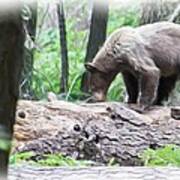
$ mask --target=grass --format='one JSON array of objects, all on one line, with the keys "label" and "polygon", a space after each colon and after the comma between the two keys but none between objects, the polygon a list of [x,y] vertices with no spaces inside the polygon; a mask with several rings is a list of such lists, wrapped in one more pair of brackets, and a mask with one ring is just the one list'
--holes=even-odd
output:
[{"label": "grass", "polygon": [[64,166],[73,167],[79,167],[90,166],[95,163],[91,162],[93,161],[80,160],[76,160],[70,157],[65,157],[61,154],[47,154],[40,157],[41,156],[36,155],[32,152],[23,152],[25,153],[20,153],[14,154],[10,156],[10,160],[9,160],[11,165],[16,165],[22,163],[28,163],[32,165],[43,166],[49,166],[49,167],[53,166],[53,167],[57,166],[61,166],[66,167]]},{"label": "grass", "polygon": [[156,150],[150,149],[145,150],[141,156],[140,157],[142,160],[145,166],[171,166],[180,167],[180,147],[173,145],[167,145],[166,147],[160,148]]},{"label": "grass", "polygon": [[[84,167],[93,166],[97,166],[98,163],[88,160],[77,160],[71,157],[67,156],[66,157],[59,153],[57,154],[45,154],[40,156],[30,151],[31,152],[27,152],[17,153],[10,156],[9,163],[12,165],[25,164],[29,163],[27,164],[38,166],[58,167]],[[107,166],[116,167],[114,166],[119,166],[119,165],[114,158],[111,158],[107,164]]]},{"label": "grass", "polygon": [[[32,152],[26,152],[22,153],[19,153],[11,155],[9,160],[11,165],[16,165],[22,163],[27,163],[32,165],[41,166],[50,166],[76,167],[85,167],[95,165],[95,162],[91,161],[83,160],[77,160],[68,156],[66,157],[59,153],[60,154],[46,154],[42,156],[36,155]],[[165,147],[159,148],[155,150],[151,149],[150,148],[144,151],[139,157],[145,166],[152,167],[165,167],[169,166],[174,167],[180,167],[180,147],[179,147],[175,145],[166,145]],[[119,166],[119,165],[113,157],[107,164],[107,166]]]}]

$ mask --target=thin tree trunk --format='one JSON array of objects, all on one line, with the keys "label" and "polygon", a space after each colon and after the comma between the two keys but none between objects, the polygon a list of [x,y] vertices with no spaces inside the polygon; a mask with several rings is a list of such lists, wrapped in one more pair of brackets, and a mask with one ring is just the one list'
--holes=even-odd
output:
[{"label": "thin tree trunk", "polygon": [[13,126],[15,121],[15,117],[16,103],[18,96],[18,88],[20,77],[20,73],[22,66],[23,57],[24,39],[24,34],[21,17],[20,10],[19,6],[16,10],[14,7],[13,11],[9,8],[5,9],[0,12],[0,58],[0,116],[0,175],[3,180],[6,179],[7,171],[8,159],[11,145],[10,144],[13,131]]},{"label": "thin tree trunk", "polygon": [[[87,51],[85,59],[85,63],[92,60],[101,46],[102,46],[106,38],[106,33],[108,17],[108,1],[104,1],[100,0],[98,1],[94,0],[93,3],[93,8],[92,12],[91,21],[90,32],[89,39],[87,47]],[[89,91],[88,78],[89,80],[89,75],[87,72],[83,75],[81,85],[81,90],[86,93]]]},{"label": "thin tree trunk", "polygon": [[22,74],[21,83],[20,96],[25,99],[31,99],[34,97],[32,87],[32,77],[33,73],[34,55],[34,46],[36,33],[37,14],[37,0],[34,0],[27,4],[27,5],[31,12],[30,16],[31,16],[29,20],[27,21],[26,25],[28,37],[27,41],[30,43],[28,48],[27,46],[25,49],[25,61]]},{"label": "thin tree trunk", "polygon": [[68,55],[67,45],[66,34],[66,29],[65,18],[63,4],[63,0],[59,0],[59,3],[57,5],[57,10],[59,26],[60,41],[61,51],[61,68],[60,85],[60,92],[63,93],[68,91],[68,77],[69,72]]}]

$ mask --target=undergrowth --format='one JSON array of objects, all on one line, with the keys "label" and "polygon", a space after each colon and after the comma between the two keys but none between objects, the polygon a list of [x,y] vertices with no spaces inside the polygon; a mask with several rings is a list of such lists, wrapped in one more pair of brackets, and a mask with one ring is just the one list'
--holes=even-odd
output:
[{"label": "undergrowth", "polygon": [[159,148],[155,150],[151,149],[148,149],[144,151],[140,157],[143,162],[145,166],[173,166],[180,167],[180,147],[173,145],[166,145],[165,147]]},{"label": "undergrowth", "polygon": [[10,156],[10,160],[9,160],[11,165],[15,165],[24,163],[32,165],[43,166],[65,166],[72,167],[77,166],[79,167],[90,166],[94,164],[92,161],[81,160],[77,160],[70,157],[66,157],[59,153],[60,154],[48,154],[41,156],[36,155],[32,152],[24,152],[22,153],[17,153]]}]

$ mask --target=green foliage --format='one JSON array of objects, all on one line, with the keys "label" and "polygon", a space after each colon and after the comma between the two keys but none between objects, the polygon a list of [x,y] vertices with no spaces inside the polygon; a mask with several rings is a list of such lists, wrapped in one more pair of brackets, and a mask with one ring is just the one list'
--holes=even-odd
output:
[{"label": "green foliage", "polygon": [[180,164],[180,147],[178,147],[174,145],[168,145],[163,148],[160,148],[156,150],[149,149],[145,150],[141,156],[140,157],[144,163],[145,166],[178,166],[179,168]]},{"label": "green foliage", "polygon": [[86,39],[87,31],[87,30],[80,31],[75,28],[76,24],[76,20],[72,18],[70,18],[66,20],[67,24],[67,36],[68,46],[69,66],[69,89],[68,96],[66,96],[66,99],[69,100],[73,101],[79,99],[80,96],[83,95],[81,91],[80,92],[81,78],[82,76],[85,71],[84,64],[84,60],[86,49],[87,37]]},{"label": "green foliage", "polygon": [[70,157],[65,157],[60,154],[48,154],[50,155],[46,155],[45,154],[44,159],[38,161],[38,164],[44,166],[79,166],[77,167],[82,166],[87,166],[93,163],[89,162],[91,161],[80,160],[76,160]]},{"label": "green foliage", "polygon": [[123,26],[130,26],[135,27],[139,25],[139,17],[136,9],[134,8],[131,8],[127,9],[114,9],[110,10],[108,24],[108,34],[112,33],[115,30]]},{"label": "green foliage", "polygon": [[7,151],[10,149],[11,141],[6,139],[0,139],[0,150]]},{"label": "green foliage", "polygon": [[37,98],[41,99],[45,97],[47,92],[50,91],[54,91],[52,92],[58,93],[59,87],[59,68],[60,70],[59,63],[59,43],[57,39],[57,33],[58,33],[56,29],[50,29],[46,31],[44,31],[39,35],[37,40],[37,44],[40,44],[40,50],[36,49],[35,54],[34,68],[33,75],[33,89]]},{"label": "green foliage", "polygon": [[[59,94],[59,79],[61,66],[60,61],[60,55],[59,38],[58,29],[49,29],[49,30],[42,32],[37,40],[37,44],[41,44],[41,50],[35,52],[34,72],[33,81],[33,89],[38,100],[46,97],[46,92],[51,91]],[[81,77],[85,69],[83,63],[85,55],[85,47],[86,43],[84,42],[86,33],[85,31],[80,32],[72,31],[73,22],[71,20],[67,20],[67,37],[68,45],[69,67],[69,90],[68,95],[63,98],[65,99],[72,100],[76,100],[81,94],[80,89]]]},{"label": "green foliage", "polygon": [[125,88],[124,83],[122,79],[122,76],[119,74],[112,83],[110,87],[109,88],[108,93],[107,100],[112,101],[110,100],[117,101],[123,101],[124,97]]},{"label": "green foliage", "polygon": [[89,166],[93,164],[94,163],[90,161],[80,160],[76,160],[70,157],[64,157],[63,155],[59,154],[48,154],[44,155],[41,157],[35,157],[38,155],[36,155],[32,152],[25,152],[23,153],[18,153],[10,156],[10,164],[17,165],[15,164],[23,163],[27,163],[40,166],[69,166],[67,167],[74,166]]},{"label": "green foliage", "polygon": [[17,153],[10,156],[9,163],[12,164],[16,164],[28,161],[29,159],[30,161],[30,158],[35,154],[32,152],[25,152],[21,153]]}]

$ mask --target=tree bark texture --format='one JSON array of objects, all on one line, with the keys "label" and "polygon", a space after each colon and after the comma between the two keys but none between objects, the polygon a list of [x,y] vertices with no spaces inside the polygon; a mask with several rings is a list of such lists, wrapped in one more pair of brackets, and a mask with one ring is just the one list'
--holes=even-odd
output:
[{"label": "tree bark texture", "polygon": [[13,127],[15,120],[16,100],[17,102],[20,76],[20,72],[22,67],[23,59],[24,37],[24,32],[22,24],[21,16],[20,12],[21,7],[13,7],[13,10],[10,8],[1,9],[0,16],[0,28],[1,26],[0,33],[0,145],[5,144],[4,148],[0,146],[0,176],[2,175],[6,176],[7,170],[8,160],[10,148],[10,143],[13,131]]},{"label": "tree bark texture", "polygon": [[60,39],[61,55],[61,72],[60,79],[61,77],[60,84],[60,92],[63,93],[68,91],[68,82],[69,72],[68,55],[67,45],[66,34],[66,27],[64,11],[63,4],[63,0],[59,0],[59,4],[58,2],[57,7],[58,20],[59,28]]},{"label": "tree bark texture", "polygon": [[22,72],[20,91],[20,97],[26,99],[32,99],[34,98],[34,94],[32,88],[32,82],[33,70],[34,58],[35,42],[36,32],[37,14],[37,0],[32,0],[34,1],[28,2],[26,4],[30,11],[29,18],[26,23],[26,31],[27,40],[25,40],[29,43],[27,43],[27,47],[25,47],[25,59]]},{"label": "tree bark texture", "polygon": [[[150,147],[155,148],[168,144],[173,144],[180,145],[180,121],[172,118],[170,108],[166,107],[153,107],[150,111],[140,114],[130,108],[126,105],[118,103],[110,103],[80,104],[76,104],[60,101],[46,102],[36,102],[20,101],[19,103],[17,115],[17,122],[15,126],[14,141],[14,147],[11,153],[19,152],[32,151],[39,156],[43,155],[45,153],[60,153],[79,159],[93,160],[102,164],[108,164],[112,158],[121,165],[142,165],[138,157],[144,150]],[[132,105],[131,108],[135,108]]]},{"label": "tree bark texture", "polygon": [[179,168],[158,168],[136,167],[103,167],[81,168],[45,168],[41,167],[41,168],[18,166],[20,167],[11,167],[9,173],[9,180],[23,180],[21,179],[30,180],[40,180],[38,179],[45,180],[72,180],[76,179],[81,180],[121,180],[119,179],[126,180],[156,180],[154,179],[161,180],[179,180],[180,175],[180,171]]},{"label": "tree bark texture", "polygon": [[[89,38],[85,60],[85,63],[91,61],[95,56],[99,49],[103,44],[106,38],[106,33],[108,18],[108,1],[101,1],[103,0],[98,1],[94,0],[93,3],[93,8],[91,17],[91,21]],[[82,79],[81,90],[86,93],[89,91],[89,75],[87,72],[83,75]]]}]

